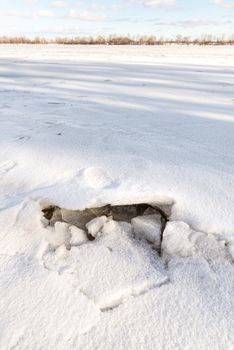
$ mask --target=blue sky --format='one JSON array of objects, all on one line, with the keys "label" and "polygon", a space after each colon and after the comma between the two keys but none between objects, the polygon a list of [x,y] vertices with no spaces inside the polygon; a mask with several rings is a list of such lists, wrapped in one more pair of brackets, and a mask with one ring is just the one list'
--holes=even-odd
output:
[{"label": "blue sky", "polygon": [[234,34],[234,0],[125,0],[84,0],[86,1],[73,0],[0,0],[0,36],[5,35],[10,35],[43,36],[47,37],[88,35],[129,34],[133,35],[142,34],[171,37],[174,37],[179,34],[195,37],[205,34],[221,35],[224,34],[228,36]]}]

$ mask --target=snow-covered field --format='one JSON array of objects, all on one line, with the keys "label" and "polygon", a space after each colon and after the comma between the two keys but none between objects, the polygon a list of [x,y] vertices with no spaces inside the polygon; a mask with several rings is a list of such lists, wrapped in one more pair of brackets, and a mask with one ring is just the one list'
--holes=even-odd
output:
[{"label": "snow-covered field", "polygon": [[[19,349],[87,349],[192,350],[230,350],[234,348],[234,67],[234,47],[190,47],[168,46],[159,47],[35,46],[1,45],[0,50],[0,313],[0,350]],[[165,229],[159,255],[161,221],[156,214],[148,213],[123,223],[103,215],[86,225],[95,240],[88,240],[86,231],[76,227],[69,218],[57,221],[54,226],[44,217],[42,210],[50,205],[58,206],[71,216],[71,210],[138,203],[171,207],[171,213]]]}]

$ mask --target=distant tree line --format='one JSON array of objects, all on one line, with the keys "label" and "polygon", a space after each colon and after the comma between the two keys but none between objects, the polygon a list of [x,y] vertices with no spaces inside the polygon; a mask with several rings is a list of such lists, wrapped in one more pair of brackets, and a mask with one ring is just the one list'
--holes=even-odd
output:
[{"label": "distant tree line", "polygon": [[75,45],[162,45],[169,44],[192,45],[234,45],[234,33],[232,36],[226,37],[223,35],[219,37],[216,37],[212,35],[204,35],[199,38],[193,38],[186,36],[179,35],[174,39],[170,39],[162,37],[150,36],[145,35],[141,36],[115,35],[103,36],[91,37],[93,36],[85,37],[80,36],[71,38],[65,37],[60,37],[53,39],[48,39],[40,37],[36,37],[31,39],[26,37],[16,37],[0,36],[0,44],[52,44]]}]

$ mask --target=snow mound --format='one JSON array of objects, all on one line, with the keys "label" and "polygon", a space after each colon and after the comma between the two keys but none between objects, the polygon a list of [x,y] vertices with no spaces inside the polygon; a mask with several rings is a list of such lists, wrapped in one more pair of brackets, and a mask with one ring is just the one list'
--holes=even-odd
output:
[{"label": "snow mound", "polygon": [[109,187],[114,184],[114,182],[111,177],[107,174],[107,172],[100,168],[90,167],[83,171],[83,177],[89,187],[96,189],[102,189],[108,187]]}]

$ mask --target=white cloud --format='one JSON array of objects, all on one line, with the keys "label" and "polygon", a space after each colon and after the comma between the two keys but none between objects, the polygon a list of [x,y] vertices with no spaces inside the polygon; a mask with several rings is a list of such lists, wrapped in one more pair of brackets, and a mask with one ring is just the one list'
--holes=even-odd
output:
[{"label": "white cloud", "polygon": [[38,3],[38,0],[24,0],[28,3],[33,4]]},{"label": "white cloud", "polygon": [[70,10],[66,16],[65,14],[65,18],[82,20],[83,21],[101,22],[106,20],[106,17],[103,15],[95,15],[89,11],[85,10],[80,10],[70,9]]},{"label": "white cloud", "polygon": [[68,6],[68,5],[67,1],[57,0],[58,1],[53,1],[51,5],[51,7],[58,8],[64,8]]},{"label": "white cloud", "polygon": [[119,2],[121,3],[113,4],[111,5],[111,9],[115,10],[119,10],[127,8],[131,6],[132,5],[128,2]]},{"label": "white cloud", "polygon": [[234,1],[218,0],[210,0],[211,3],[227,8],[232,9],[230,8],[234,8]]},{"label": "white cloud", "polygon": [[140,3],[147,7],[155,7],[168,8],[172,7],[176,5],[176,0],[132,0],[130,1]]},{"label": "white cloud", "polygon": [[218,26],[232,23],[232,21],[228,20],[224,21],[205,19],[187,19],[189,20],[173,21],[155,21],[154,25],[155,24],[157,26],[168,26],[186,28],[204,27],[209,26]]},{"label": "white cloud", "polygon": [[46,10],[42,10],[40,11],[35,12],[27,11],[17,11],[1,13],[0,16],[3,17],[15,17],[31,19],[36,18],[49,18],[54,17],[54,13],[52,11]]},{"label": "white cloud", "polygon": [[52,11],[46,10],[42,10],[35,13],[36,18],[37,17],[54,17],[54,13]]}]

